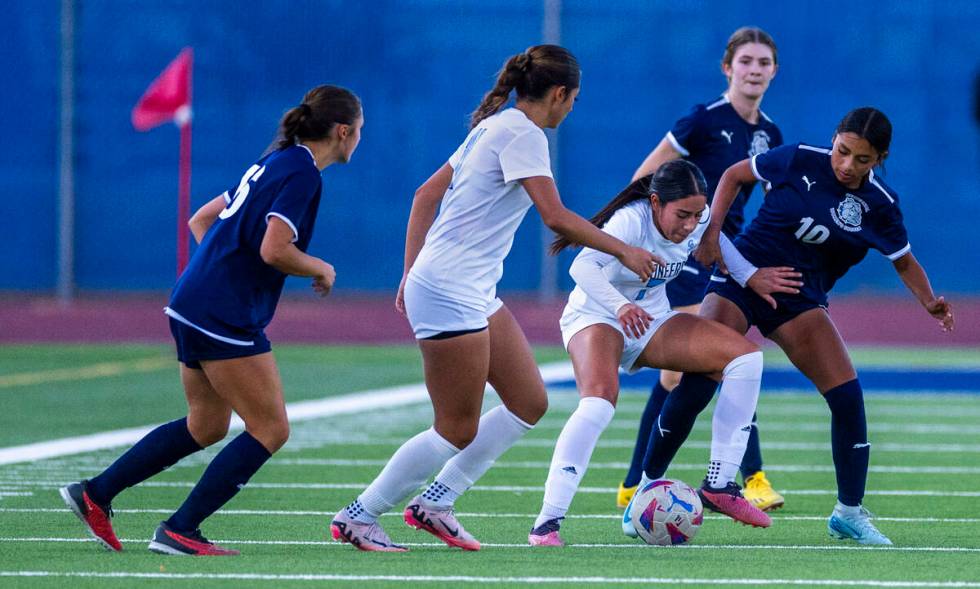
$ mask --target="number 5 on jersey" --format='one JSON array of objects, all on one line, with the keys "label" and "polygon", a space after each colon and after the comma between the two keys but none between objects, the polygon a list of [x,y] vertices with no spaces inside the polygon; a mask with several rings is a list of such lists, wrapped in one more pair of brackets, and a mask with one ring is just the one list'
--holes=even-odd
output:
[{"label": "number 5 on jersey", "polygon": [[252,165],[243,176],[228,207],[222,210],[219,215],[219,219],[226,219],[234,215],[240,209],[247,197],[250,191],[251,184],[258,180],[265,171],[265,166]]}]

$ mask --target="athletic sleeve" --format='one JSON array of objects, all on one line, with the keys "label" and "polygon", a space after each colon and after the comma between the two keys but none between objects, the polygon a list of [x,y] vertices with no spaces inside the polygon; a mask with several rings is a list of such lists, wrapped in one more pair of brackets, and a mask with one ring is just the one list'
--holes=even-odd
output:
[{"label": "athletic sleeve", "polygon": [[747,282],[758,269],[758,268],[745,259],[726,235],[723,232],[720,236],[720,245],[723,259],[728,270],[731,276],[740,286],[745,287]]},{"label": "athletic sleeve", "polygon": [[677,120],[671,130],[667,133],[666,138],[677,151],[684,157],[690,156],[690,149],[698,140],[704,117],[707,111],[704,105],[695,105],[688,114]]},{"label": "athletic sleeve", "polygon": [[500,152],[499,157],[505,183],[527,178],[541,176],[553,178],[550,163],[550,157],[547,139],[544,133],[537,127],[515,136]]},{"label": "athletic sleeve", "polygon": [[267,224],[270,217],[278,217],[292,229],[294,236],[291,242],[296,242],[299,238],[298,227],[302,224],[303,218],[309,209],[310,201],[315,195],[321,181],[318,173],[306,172],[297,172],[287,176],[283,181],[269,211],[265,216]]},{"label": "athletic sleeve", "polygon": [[756,155],[750,159],[751,168],[753,173],[758,180],[770,183],[773,187],[781,184],[789,175],[790,168],[798,149],[798,144],[784,145]]},{"label": "athletic sleeve", "polygon": [[884,206],[880,214],[875,216],[875,222],[871,234],[872,246],[890,260],[894,261],[908,253],[911,249],[906,229],[904,225],[902,214],[896,202]]},{"label": "athletic sleeve", "polygon": [[[614,256],[589,248],[584,248],[574,260],[569,270],[570,275],[587,296],[615,316],[620,308],[630,301],[610,283],[603,270],[606,265],[619,261]],[[640,228],[628,209],[619,209],[601,230],[628,244],[635,244],[641,242]]]}]

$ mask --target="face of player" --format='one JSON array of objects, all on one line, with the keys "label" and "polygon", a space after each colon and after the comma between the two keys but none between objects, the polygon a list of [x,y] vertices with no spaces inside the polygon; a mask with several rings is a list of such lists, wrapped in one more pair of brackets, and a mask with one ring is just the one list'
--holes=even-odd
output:
[{"label": "face of player", "polygon": [[361,132],[364,122],[363,114],[361,115],[350,125],[344,125],[339,127],[345,127],[347,131],[340,130],[340,143],[339,148],[340,152],[338,160],[339,163],[345,163],[349,162],[361,139]]},{"label": "face of player", "polygon": [[546,128],[557,128],[572,110],[579,94],[580,88],[569,89],[565,86],[558,86],[553,89],[553,101],[549,113]]},{"label": "face of player", "polygon": [[840,183],[849,188],[855,189],[860,187],[865,178],[873,167],[882,161],[884,154],[880,154],[866,139],[859,137],[856,133],[846,132],[835,135],[831,155],[831,164],[836,178]]},{"label": "face of player", "polygon": [[767,45],[760,43],[747,43],[740,46],[736,51],[730,64],[724,64],[722,68],[724,73],[729,80],[729,93],[738,93],[750,99],[758,99],[762,97],[776,74],[778,67],[775,62],[772,49]]},{"label": "face of player", "polygon": [[663,204],[655,193],[651,198],[651,205],[653,220],[656,226],[663,236],[674,243],[682,243],[695,229],[707,204],[706,196],[702,195],[692,195]]}]

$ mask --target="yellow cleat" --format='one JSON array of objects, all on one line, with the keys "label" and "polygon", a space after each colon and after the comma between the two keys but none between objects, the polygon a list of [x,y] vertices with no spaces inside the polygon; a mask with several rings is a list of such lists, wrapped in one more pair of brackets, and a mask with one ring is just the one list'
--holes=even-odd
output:
[{"label": "yellow cleat", "polygon": [[771,483],[765,476],[765,472],[761,470],[744,479],[745,485],[743,492],[743,497],[752,504],[763,511],[769,511],[781,508],[785,502],[784,497],[774,490]]},{"label": "yellow cleat", "polygon": [[638,485],[630,487],[625,487],[621,481],[617,494],[616,504],[619,509],[625,509],[629,504],[638,488]]}]

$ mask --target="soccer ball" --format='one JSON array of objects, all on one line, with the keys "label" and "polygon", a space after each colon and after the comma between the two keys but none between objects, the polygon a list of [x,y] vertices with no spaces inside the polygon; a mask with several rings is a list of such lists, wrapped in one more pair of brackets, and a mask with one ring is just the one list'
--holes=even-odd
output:
[{"label": "soccer ball", "polygon": [[669,479],[659,479],[649,483],[643,488],[638,490],[630,508],[630,518],[639,536],[648,544],[666,546],[686,543],[693,538],[703,521],[703,509],[702,504],[695,490],[683,482]]}]

